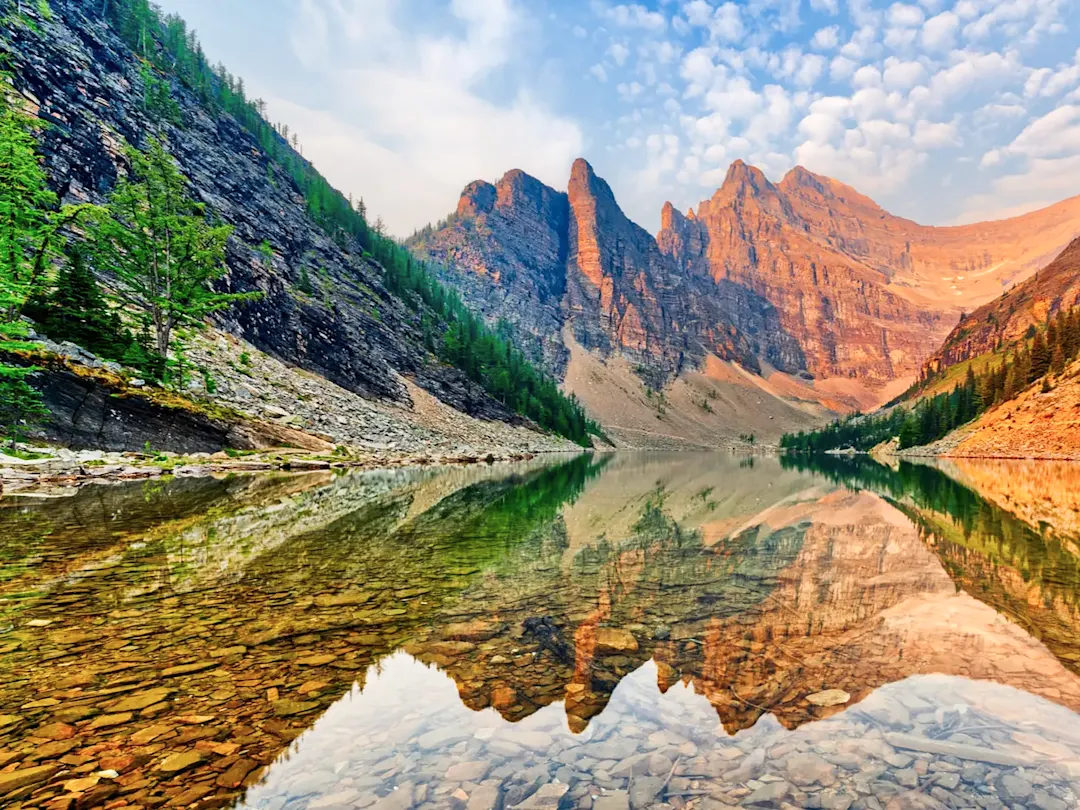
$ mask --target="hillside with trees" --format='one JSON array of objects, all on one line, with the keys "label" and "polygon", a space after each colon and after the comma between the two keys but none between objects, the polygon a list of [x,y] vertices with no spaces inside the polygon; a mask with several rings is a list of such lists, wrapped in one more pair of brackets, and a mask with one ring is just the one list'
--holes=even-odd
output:
[{"label": "hillside with trees", "polygon": [[[182,390],[186,380],[185,355],[188,338],[211,321],[286,362],[308,369],[361,396],[400,401],[407,395],[398,375],[405,375],[454,408],[486,419],[521,419],[585,445],[595,430],[579,405],[529,362],[506,337],[494,333],[402,246],[368,223],[365,206],[336,191],[301,153],[298,135],[285,124],[270,124],[261,100],[247,98],[243,80],[211,63],[185,22],[142,0],[107,0],[99,5],[56,0],[51,4],[0,3],[7,22],[0,50],[9,71],[5,78],[0,143],[3,205],[2,350],[10,354],[31,349],[26,318],[53,341],[71,341],[150,380]],[[10,362],[1,369],[3,422],[16,434],[35,416],[18,403],[32,399],[32,368]]]},{"label": "hillside with trees", "polygon": [[[943,438],[956,429],[970,423],[985,413],[1015,400],[1024,392],[1034,389],[1047,394],[1071,378],[1069,365],[1080,353],[1080,307],[1069,310],[1059,309],[1056,315],[1038,326],[1030,325],[1021,339],[979,358],[984,371],[977,373],[969,362],[964,378],[948,391],[920,398],[913,404],[901,404],[877,414],[849,416],[817,431],[785,435],[780,442],[783,449],[800,453],[814,453],[845,449],[866,452],[883,443],[897,438],[899,449],[928,445]],[[923,384],[928,385],[935,381],[932,375]],[[936,373],[944,376],[945,369]]]}]

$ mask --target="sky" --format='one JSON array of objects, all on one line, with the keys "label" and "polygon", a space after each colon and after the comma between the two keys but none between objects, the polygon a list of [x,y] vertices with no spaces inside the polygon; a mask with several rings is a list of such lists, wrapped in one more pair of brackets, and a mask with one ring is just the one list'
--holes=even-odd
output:
[{"label": "sky", "polygon": [[665,200],[684,210],[712,196],[735,158],[757,166],[774,182],[797,164],[848,183],[894,213],[928,224],[955,224],[1016,215],[1080,193],[1080,0],[650,0],[632,4],[604,0],[159,0],[164,10],[181,14],[198,32],[209,57],[244,78],[250,96],[266,100],[270,117],[298,132],[304,153],[342,191],[364,199],[371,217],[381,216],[390,232],[401,237],[454,211],[462,187],[476,178],[494,182],[507,170],[519,168],[564,191],[573,159],[584,156],[610,184],[627,215],[653,233]]}]

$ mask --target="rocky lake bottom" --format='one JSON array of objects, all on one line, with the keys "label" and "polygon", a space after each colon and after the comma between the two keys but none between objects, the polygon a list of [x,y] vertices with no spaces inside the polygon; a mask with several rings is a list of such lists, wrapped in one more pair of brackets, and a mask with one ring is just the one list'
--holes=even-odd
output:
[{"label": "rocky lake bottom", "polygon": [[[244,808],[270,810],[393,808],[639,810],[643,808],[1029,808],[1061,810],[1080,806],[1080,550],[1070,522],[1054,518],[1052,474],[1021,465],[993,471],[994,491],[978,485],[980,471],[835,460],[817,463],[711,454],[627,454],[456,468],[179,478],[18,495],[0,500],[0,806],[7,808]],[[1002,494],[1001,481],[1024,481],[1024,504]]]}]

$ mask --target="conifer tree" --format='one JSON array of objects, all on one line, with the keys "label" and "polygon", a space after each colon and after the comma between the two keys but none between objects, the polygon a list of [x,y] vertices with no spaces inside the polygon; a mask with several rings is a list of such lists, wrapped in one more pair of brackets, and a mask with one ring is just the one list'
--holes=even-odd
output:
[{"label": "conifer tree", "polygon": [[1055,347],[1051,362],[1051,370],[1055,376],[1059,376],[1064,372],[1065,366],[1065,354],[1062,346],[1059,342]]},{"label": "conifer tree", "polygon": [[1033,382],[1044,376],[1049,369],[1051,357],[1044,334],[1040,331],[1035,334],[1032,342],[1028,372],[1027,382]]},{"label": "conifer tree", "polygon": [[254,294],[227,294],[214,291],[210,284],[225,273],[225,247],[232,230],[231,226],[209,224],[203,207],[190,199],[186,180],[161,142],[151,137],[145,152],[129,149],[126,154],[130,163],[129,175],[120,181],[110,197],[107,216],[100,217],[92,233],[97,265],[111,267],[117,280],[119,298],[139,313],[140,319],[151,332],[156,355],[167,360],[174,349],[178,328],[184,325],[199,329],[208,315],[240,301],[253,299]]}]

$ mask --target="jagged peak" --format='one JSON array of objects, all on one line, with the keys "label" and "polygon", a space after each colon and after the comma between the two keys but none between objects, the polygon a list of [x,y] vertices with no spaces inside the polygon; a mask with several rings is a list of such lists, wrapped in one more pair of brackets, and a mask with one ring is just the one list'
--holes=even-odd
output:
[{"label": "jagged peak", "polygon": [[797,165],[788,171],[781,181],[780,186],[805,185],[820,185],[825,186],[829,185],[833,182],[830,178],[819,175],[811,171],[800,165]]},{"label": "jagged peak", "polygon": [[661,229],[666,230],[677,227],[686,221],[686,217],[669,201],[666,201],[662,209],[661,216]]},{"label": "jagged peak", "polygon": [[461,217],[474,217],[488,213],[492,210],[497,199],[497,190],[495,186],[485,180],[477,180],[468,184],[462,191],[457,208],[457,214]]},{"label": "jagged peak", "polygon": [[597,201],[601,200],[608,205],[612,205],[622,213],[618,205],[613,191],[608,183],[596,174],[591,165],[583,158],[579,158],[573,163],[568,189],[571,206],[577,200],[591,198]]},{"label": "jagged peak", "polygon": [[852,187],[833,178],[815,173],[802,166],[797,166],[787,172],[778,187],[784,192],[790,194],[796,194],[802,189],[810,188],[820,193],[848,204],[854,204],[864,209],[883,212],[881,206],[873,200]]},{"label": "jagged peak", "polygon": [[721,188],[717,191],[714,197],[729,197],[741,193],[759,193],[774,188],[760,169],[739,159],[731,164]]},{"label": "jagged peak", "polygon": [[585,158],[579,157],[573,162],[571,173],[571,179],[572,183],[575,178],[584,180],[588,180],[597,177],[591,165]]}]

